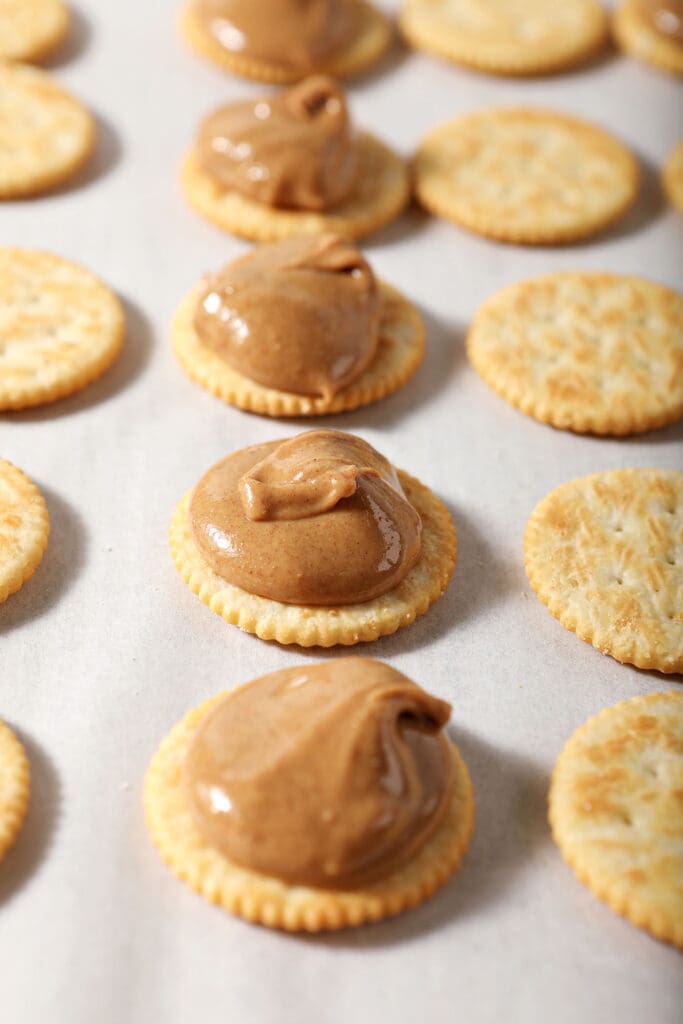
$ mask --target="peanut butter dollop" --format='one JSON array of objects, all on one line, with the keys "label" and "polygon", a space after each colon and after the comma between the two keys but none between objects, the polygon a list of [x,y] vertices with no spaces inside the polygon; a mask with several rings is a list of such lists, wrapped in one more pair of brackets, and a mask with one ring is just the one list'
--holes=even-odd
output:
[{"label": "peanut butter dollop", "polygon": [[248,255],[211,276],[195,312],[194,325],[200,341],[241,374],[265,386],[299,394],[321,395],[328,400],[362,374],[377,352],[380,305],[376,279],[366,260],[349,240],[331,235],[297,237],[256,248]]},{"label": "peanut butter dollop", "polygon": [[638,7],[643,17],[655,31],[674,42],[683,46],[683,0],[638,0]]},{"label": "peanut butter dollop", "polygon": [[290,668],[261,677],[227,695],[198,727],[184,761],[184,783],[194,821],[206,841],[238,865],[292,883],[324,888],[353,888],[385,877],[413,857],[434,833],[444,817],[452,792],[454,769],[449,743],[442,731],[450,715],[451,705],[430,695],[398,671],[371,659],[353,657]]},{"label": "peanut butter dollop", "polygon": [[313,76],[278,94],[255,100],[243,101],[220,108],[201,123],[197,141],[197,155],[203,170],[225,188],[271,206],[319,211],[333,207],[347,198],[356,184],[358,168],[358,154],[343,92],[333,79],[323,76]]},{"label": "peanut butter dollop", "polygon": [[358,22],[358,6],[350,0],[194,0],[195,11],[206,32],[227,51],[256,59],[281,67],[289,72],[304,75],[320,67],[354,36]]},{"label": "peanut butter dollop", "polygon": [[287,441],[261,444],[237,451],[212,467],[198,482],[190,501],[189,518],[194,541],[209,566],[225,580],[253,594],[296,605],[336,606],[368,601],[396,587],[419,559],[422,523],[419,514],[406,499],[393,466],[375,449],[355,436],[327,429],[303,433]]}]

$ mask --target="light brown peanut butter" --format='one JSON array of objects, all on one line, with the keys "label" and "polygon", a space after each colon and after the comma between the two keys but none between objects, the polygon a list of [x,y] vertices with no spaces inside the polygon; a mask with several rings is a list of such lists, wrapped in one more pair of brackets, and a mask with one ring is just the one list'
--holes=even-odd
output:
[{"label": "light brown peanut butter", "polygon": [[237,451],[212,467],[198,482],[190,500],[189,519],[193,538],[206,563],[225,580],[253,594],[296,605],[337,606],[369,601],[397,586],[419,559],[422,523],[419,514],[406,499],[393,466],[380,453],[356,436],[329,430],[319,430],[302,433],[289,440],[256,445]]},{"label": "light brown peanut butter", "polygon": [[316,211],[332,208],[346,199],[356,186],[358,170],[358,150],[354,137],[343,92],[333,79],[323,76],[313,76],[284,91],[257,100],[241,101],[221,108],[207,117],[200,125],[197,141],[197,156],[202,169],[224,188],[271,206]]},{"label": "light brown peanut butter", "polygon": [[638,8],[644,20],[659,34],[682,46],[683,46],[683,0],[638,0]]},{"label": "light brown peanut butter", "polygon": [[360,376],[375,356],[379,335],[380,302],[376,280],[366,260],[349,240],[331,234],[299,237],[255,248],[250,254],[209,277],[193,321],[200,341],[243,376],[265,386],[299,394],[319,395],[328,400]]},{"label": "light brown peanut butter", "polygon": [[183,779],[193,819],[206,841],[238,865],[292,883],[324,888],[353,888],[384,878],[412,858],[439,827],[451,799],[454,771],[450,746],[442,730],[450,717],[451,705],[432,696],[395,669],[371,659],[351,657],[276,671],[241,687],[226,696],[200,724],[184,759]]},{"label": "light brown peanut butter", "polygon": [[358,23],[358,5],[351,0],[194,0],[194,10],[205,31],[228,52],[266,62],[296,74],[307,74],[319,68],[347,43],[356,34]]}]

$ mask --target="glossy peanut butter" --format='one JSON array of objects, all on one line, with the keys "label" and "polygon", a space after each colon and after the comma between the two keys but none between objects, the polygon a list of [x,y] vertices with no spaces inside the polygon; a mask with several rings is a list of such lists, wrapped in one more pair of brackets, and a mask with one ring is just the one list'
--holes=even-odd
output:
[{"label": "glossy peanut butter", "polygon": [[683,46],[683,0],[638,0],[638,8],[642,16],[655,31],[674,42]]},{"label": "glossy peanut butter", "polygon": [[419,559],[422,523],[419,514],[406,499],[393,466],[371,446],[355,436],[327,429],[303,433],[287,441],[262,444],[239,450],[212,467],[197,484],[190,501],[189,518],[193,538],[206,563],[225,580],[249,592],[287,603],[302,605],[337,606],[368,601],[396,587]]},{"label": "glossy peanut butter", "polygon": [[302,81],[292,88],[257,100],[241,101],[221,108],[210,115],[200,125],[196,150],[202,169],[224,188],[271,206],[316,211],[329,209],[344,201],[355,188],[358,170],[358,154],[343,92],[333,79],[323,76],[313,76]]},{"label": "glossy peanut butter", "polygon": [[184,783],[194,821],[207,842],[240,866],[293,883],[325,888],[352,888],[386,877],[416,854],[439,827],[451,798],[454,770],[449,743],[442,730],[450,716],[450,704],[431,696],[398,671],[371,659],[347,657],[320,664],[296,666],[259,678],[227,695],[201,723],[187,752],[184,764]]},{"label": "glossy peanut butter", "polygon": [[362,374],[377,352],[379,320],[379,298],[376,280],[367,262],[349,240],[333,235],[299,237],[256,248],[247,256],[231,264],[209,278],[193,319],[199,341],[241,374],[265,386],[289,392],[321,396],[328,400]]},{"label": "glossy peanut butter", "polygon": [[358,23],[358,5],[351,0],[194,0],[194,10],[205,31],[227,51],[277,66],[290,72],[304,75],[319,68],[355,35]]}]

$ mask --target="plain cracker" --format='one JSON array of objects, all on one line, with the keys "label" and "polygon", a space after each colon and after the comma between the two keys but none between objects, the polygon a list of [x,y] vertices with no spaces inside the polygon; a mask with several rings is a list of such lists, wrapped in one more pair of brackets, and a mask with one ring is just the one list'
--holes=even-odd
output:
[{"label": "plain cracker", "polygon": [[678,75],[683,75],[683,46],[672,39],[668,39],[652,27],[640,12],[637,0],[624,0],[614,12],[612,26],[614,35],[620,47],[625,51],[656,67]]},{"label": "plain cracker", "polygon": [[314,234],[332,232],[355,238],[364,236],[378,229],[399,215],[408,201],[410,192],[410,176],[405,162],[389,148],[368,133],[359,133],[357,137],[360,161],[357,186],[350,197],[327,212],[302,211],[271,207],[231,190],[226,190],[201,168],[194,151],[188,152],[181,166],[181,181],[186,198],[198,213],[224,230],[255,241],[276,241],[298,234]]},{"label": "plain cracker", "polygon": [[549,816],[554,837],[566,861],[595,895],[637,926],[650,931],[654,936],[683,948],[683,694],[673,691],[632,698],[602,711],[579,728],[568,741],[554,768],[549,797]]},{"label": "plain cracker", "polygon": [[38,488],[22,471],[6,460],[0,458],[0,604],[17,591],[33,575],[41,560],[48,543],[49,531],[49,519],[45,502]]},{"label": "plain cracker", "polygon": [[564,0],[560,3],[550,3],[546,0],[458,0],[404,0],[399,19],[401,31],[411,45],[453,61],[488,72],[507,75],[535,75],[555,72],[583,62],[604,46],[608,36],[608,21],[602,6],[595,0]]},{"label": "plain cracker", "polygon": [[467,335],[467,351],[471,363],[489,385],[514,406],[537,419],[563,429],[606,435],[621,435],[649,431],[683,417],[683,297],[672,290],[637,277],[595,273],[553,273],[511,285],[488,299],[477,313]]},{"label": "plain cracker", "polygon": [[70,17],[68,9],[62,0],[0,0],[0,58],[29,62],[42,60],[62,42],[68,30]]},{"label": "plain cracker", "polygon": [[286,604],[250,593],[230,584],[211,569],[200,554],[192,537],[188,516],[190,493],[186,494],[178,503],[171,519],[169,541],[174,562],[183,580],[199,598],[226,621],[265,640],[275,640],[280,643],[328,647],[338,644],[349,645],[374,640],[409,625],[443,594],[452,575],[457,555],[457,540],[452,518],[443,504],[427,487],[399,469],[398,476],[406,497],[421,516],[423,527],[420,559],[398,586],[371,601],[335,608]]},{"label": "plain cracker", "polygon": [[91,114],[59,86],[46,72],[32,66],[0,60],[0,199],[27,197],[50,190],[75,175],[89,157],[95,145],[95,123]]},{"label": "plain cracker", "polygon": [[162,857],[174,874],[209,901],[250,921],[289,931],[318,931],[358,925],[400,913],[430,897],[459,867],[470,841],[474,824],[474,799],[469,773],[456,748],[452,747],[455,770],[455,786],[451,804],[446,817],[435,834],[406,865],[386,878],[359,890],[344,892],[289,885],[283,881],[237,866],[204,841],[193,820],[185,799],[181,778],[182,765],[186,749],[202,719],[226,694],[220,694],[189,712],[164,740],[152,760],[146,776],[144,792],[145,815],[152,838]]},{"label": "plain cracker", "polygon": [[[357,33],[341,50],[325,63],[309,72],[329,74],[337,78],[351,77],[365,70],[377,60],[389,46],[392,36],[391,24],[385,16],[371,4],[361,0],[357,0],[359,22]],[[201,56],[237,75],[274,84],[287,84],[295,82],[305,76],[283,66],[226,50],[204,30],[190,3],[181,12],[181,33],[189,45]]]},{"label": "plain cracker", "polygon": [[172,328],[172,341],[175,354],[186,373],[214,395],[243,410],[276,417],[324,415],[354,409],[387,396],[405,384],[416,371],[423,357],[425,342],[424,324],[417,310],[399,292],[380,281],[382,304],[379,345],[376,357],[360,377],[330,399],[281,391],[261,385],[240,374],[225,361],[201,343],[193,323],[194,312],[204,288],[200,285],[193,289],[183,300],[174,317]]},{"label": "plain cracker", "polygon": [[640,668],[670,673],[683,672],[683,471],[644,469],[621,469],[593,474],[564,484],[547,495],[530,514],[524,537],[524,564],[532,589],[560,623],[601,652]]},{"label": "plain cracker", "polygon": [[622,143],[596,125],[551,111],[509,108],[484,110],[459,117],[432,130],[420,144],[415,161],[415,187],[417,197],[425,208],[472,231],[501,241],[537,245],[570,243],[599,232],[621,217],[636,198],[639,179],[638,161]]},{"label": "plain cracker", "polygon": [[25,818],[30,796],[30,767],[24,748],[10,728],[0,720],[0,862],[15,841]]}]

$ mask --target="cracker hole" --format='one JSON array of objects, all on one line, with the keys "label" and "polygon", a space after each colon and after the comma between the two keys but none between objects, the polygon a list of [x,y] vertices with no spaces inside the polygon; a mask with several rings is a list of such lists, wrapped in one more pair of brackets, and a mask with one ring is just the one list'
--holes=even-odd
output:
[{"label": "cracker hole", "polygon": [[614,528],[617,533],[623,532],[623,527],[620,525],[619,525]]}]

